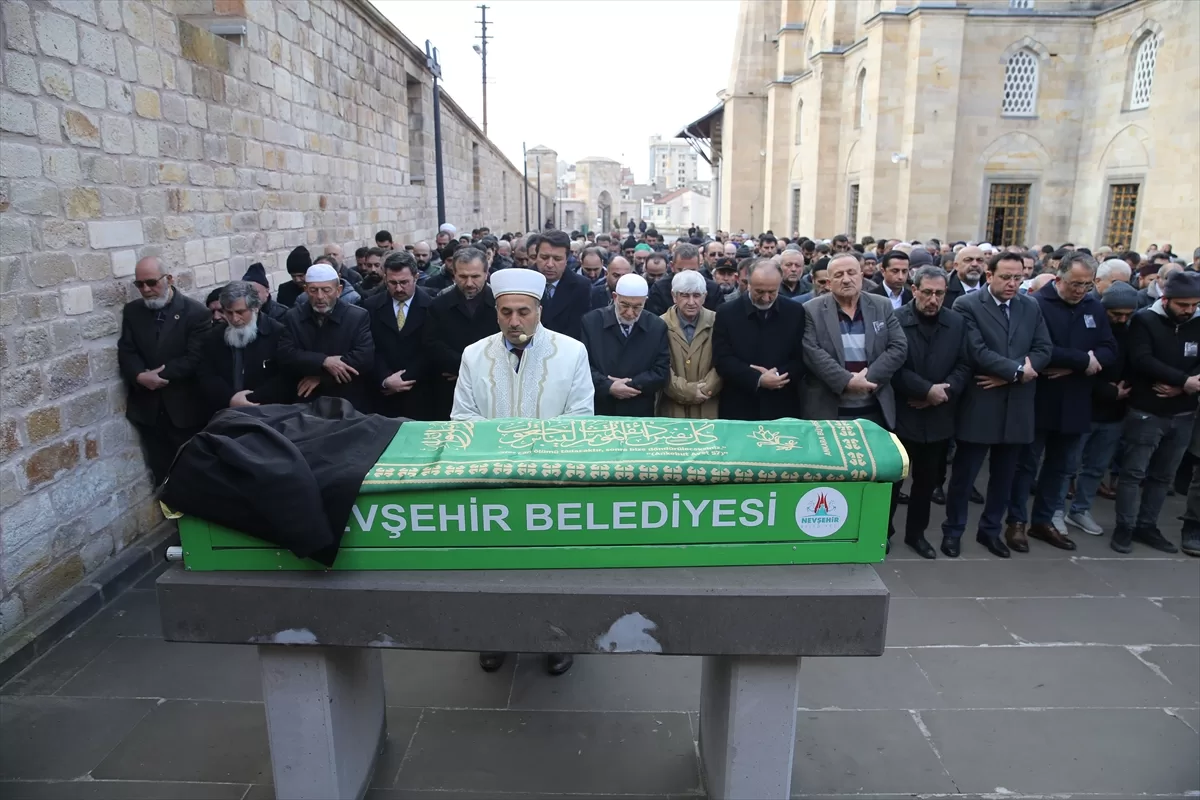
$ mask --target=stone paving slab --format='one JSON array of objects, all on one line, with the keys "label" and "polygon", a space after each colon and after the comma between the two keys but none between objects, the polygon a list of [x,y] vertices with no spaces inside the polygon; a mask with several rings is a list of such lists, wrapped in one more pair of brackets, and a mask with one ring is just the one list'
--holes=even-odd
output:
[{"label": "stone paving slab", "polygon": [[[1107,538],[1074,533],[1079,548],[1073,554],[1043,546],[1001,562],[967,537],[962,559],[925,562],[901,544],[877,570],[893,594],[886,653],[880,658],[809,659],[802,663],[794,796],[832,800],[855,798],[1080,798],[1177,797],[1200,788],[1200,561],[1137,547],[1129,558],[1111,553]],[[564,677],[545,676],[539,656],[510,657],[503,670],[487,676],[477,668],[476,654],[387,651],[384,656],[389,738],[370,790],[369,800],[626,800],[702,798],[696,752],[699,660],[646,656],[586,656]],[[0,796],[17,800],[180,800],[273,797],[257,661],[251,648],[161,642],[153,577],[145,578],[0,691]],[[1171,539],[1182,499],[1171,497],[1163,515]],[[1095,513],[1102,526],[1111,524],[1111,503],[1102,500]]]}]

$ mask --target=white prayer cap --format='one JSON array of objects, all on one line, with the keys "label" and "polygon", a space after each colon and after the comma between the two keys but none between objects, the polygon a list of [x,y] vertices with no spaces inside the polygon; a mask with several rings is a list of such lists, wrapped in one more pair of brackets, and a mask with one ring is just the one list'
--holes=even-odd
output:
[{"label": "white prayer cap", "polygon": [[449,223],[444,223],[439,227],[439,232],[444,232],[454,236],[457,230],[453,224]]},{"label": "white prayer cap", "polygon": [[648,285],[645,279],[640,275],[634,273],[630,273],[621,277],[616,284],[615,291],[616,294],[624,297],[646,297],[648,294]]},{"label": "white prayer cap", "polygon": [[308,268],[305,274],[305,279],[306,283],[333,281],[339,281],[339,276],[335,269],[331,266],[325,263],[319,263]]},{"label": "white prayer cap", "polygon": [[992,244],[988,242],[984,242],[979,244],[979,248],[986,253],[996,252],[996,248]]},{"label": "white prayer cap", "polygon": [[545,291],[547,281],[544,275],[535,270],[514,267],[496,271],[491,277],[490,282],[494,296],[498,297],[505,294],[523,294],[541,300]]}]

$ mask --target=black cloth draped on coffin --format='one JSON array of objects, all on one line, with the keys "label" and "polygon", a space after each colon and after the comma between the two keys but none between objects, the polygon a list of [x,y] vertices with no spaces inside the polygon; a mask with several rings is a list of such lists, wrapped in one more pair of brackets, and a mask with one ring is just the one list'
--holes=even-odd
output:
[{"label": "black cloth draped on coffin", "polygon": [[179,451],[161,492],[161,500],[171,509],[257,537],[328,566],[333,563],[353,505],[364,478],[391,441],[403,420],[359,413],[344,399],[324,397],[310,403],[248,407],[222,410]]}]

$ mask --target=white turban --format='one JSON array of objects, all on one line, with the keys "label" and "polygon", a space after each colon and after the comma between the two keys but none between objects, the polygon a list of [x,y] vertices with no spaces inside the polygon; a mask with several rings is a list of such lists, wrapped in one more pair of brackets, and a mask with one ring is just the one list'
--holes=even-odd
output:
[{"label": "white turban", "polygon": [[490,282],[494,296],[499,297],[505,294],[522,294],[541,300],[545,291],[547,280],[539,271],[514,267],[496,271],[491,277]]},{"label": "white turban", "polygon": [[305,279],[306,283],[333,281],[339,281],[339,276],[336,270],[331,266],[325,263],[320,263],[309,267],[305,274]]},{"label": "white turban", "polygon": [[453,237],[456,233],[457,229],[453,224],[449,223],[444,223],[439,227],[439,232],[447,233]]},{"label": "white turban", "polygon": [[648,285],[645,279],[640,275],[634,273],[630,273],[621,277],[618,281],[615,288],[615,293],[624,297],[647,297],[648,293]]}]

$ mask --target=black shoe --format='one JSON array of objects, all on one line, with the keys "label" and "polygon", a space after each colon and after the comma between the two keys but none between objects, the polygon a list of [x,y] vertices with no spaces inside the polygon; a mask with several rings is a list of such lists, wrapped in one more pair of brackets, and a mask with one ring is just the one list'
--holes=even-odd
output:
[{"label": "black shoe", "polygon": [[976,539],[977,542],[985,547],[990,552],[997,557],[1006,559],[1010,557],[1011,553],[1009,547],[999,538],[993,538],[982,533],[978,533]]},{"label": "black shoe", "polygon": [[923,537],[911,541],[907,540],[905,543],[924,559],[936,559],[936,552],[932,545]]},{"label": "black shoe", "polygon": [[1122,554],[1128,554],[1132,552],[1132,545],[1133,533],[1132,529],[1118,525],[1114,530],[1110,542],[1110,547],[1115,551]]},{"label": "black shoe", "polygon": [[486,672],[496,672],[504,665],[507,654],[502,652],[493,652],[489,653],[479,653],[479,666]]},{"label": "black shoe", "polygon": [[1195,557],[1200,557],[1200,530],[1184,530],[1181,535],[1181,549],[1185,554]]},{"label": "black shoe", "polygon": [[946,505],[946,499],[943,488],[939,486],[931,493],[931,502],[935,504],[942,505]]},{"label": "black shoe", "polygon": [[556,676],[561,675],[570,670],[573,664],[573,655],[569,654],[547,654],[546,659],[546,670],[548,674]]},{"label": "black shoe", "polygon": [[1178,553],[1179,549],[1175,545],[1165,538],[1157,528],[1153,527],[1143,528],[1139,527],[1134,529],[1132,539],[1159,551],[1170,554]]},{"label": "black shoe", "polygon": [[944,537],[942,541],[940,549],[943,554],[950,558],[958,558],[960,554],[961,542],[959,538]]},{"label": "black shoe", "polygon": [[972,487],[969,499],[971,503],[978,504],[985,504],[985,497],[976,489]]},{"label": "black shoe", "polygon": [[898,505],[907,505],[910,499],[909,495],[902,491],[898,492],[897,501]]}]

